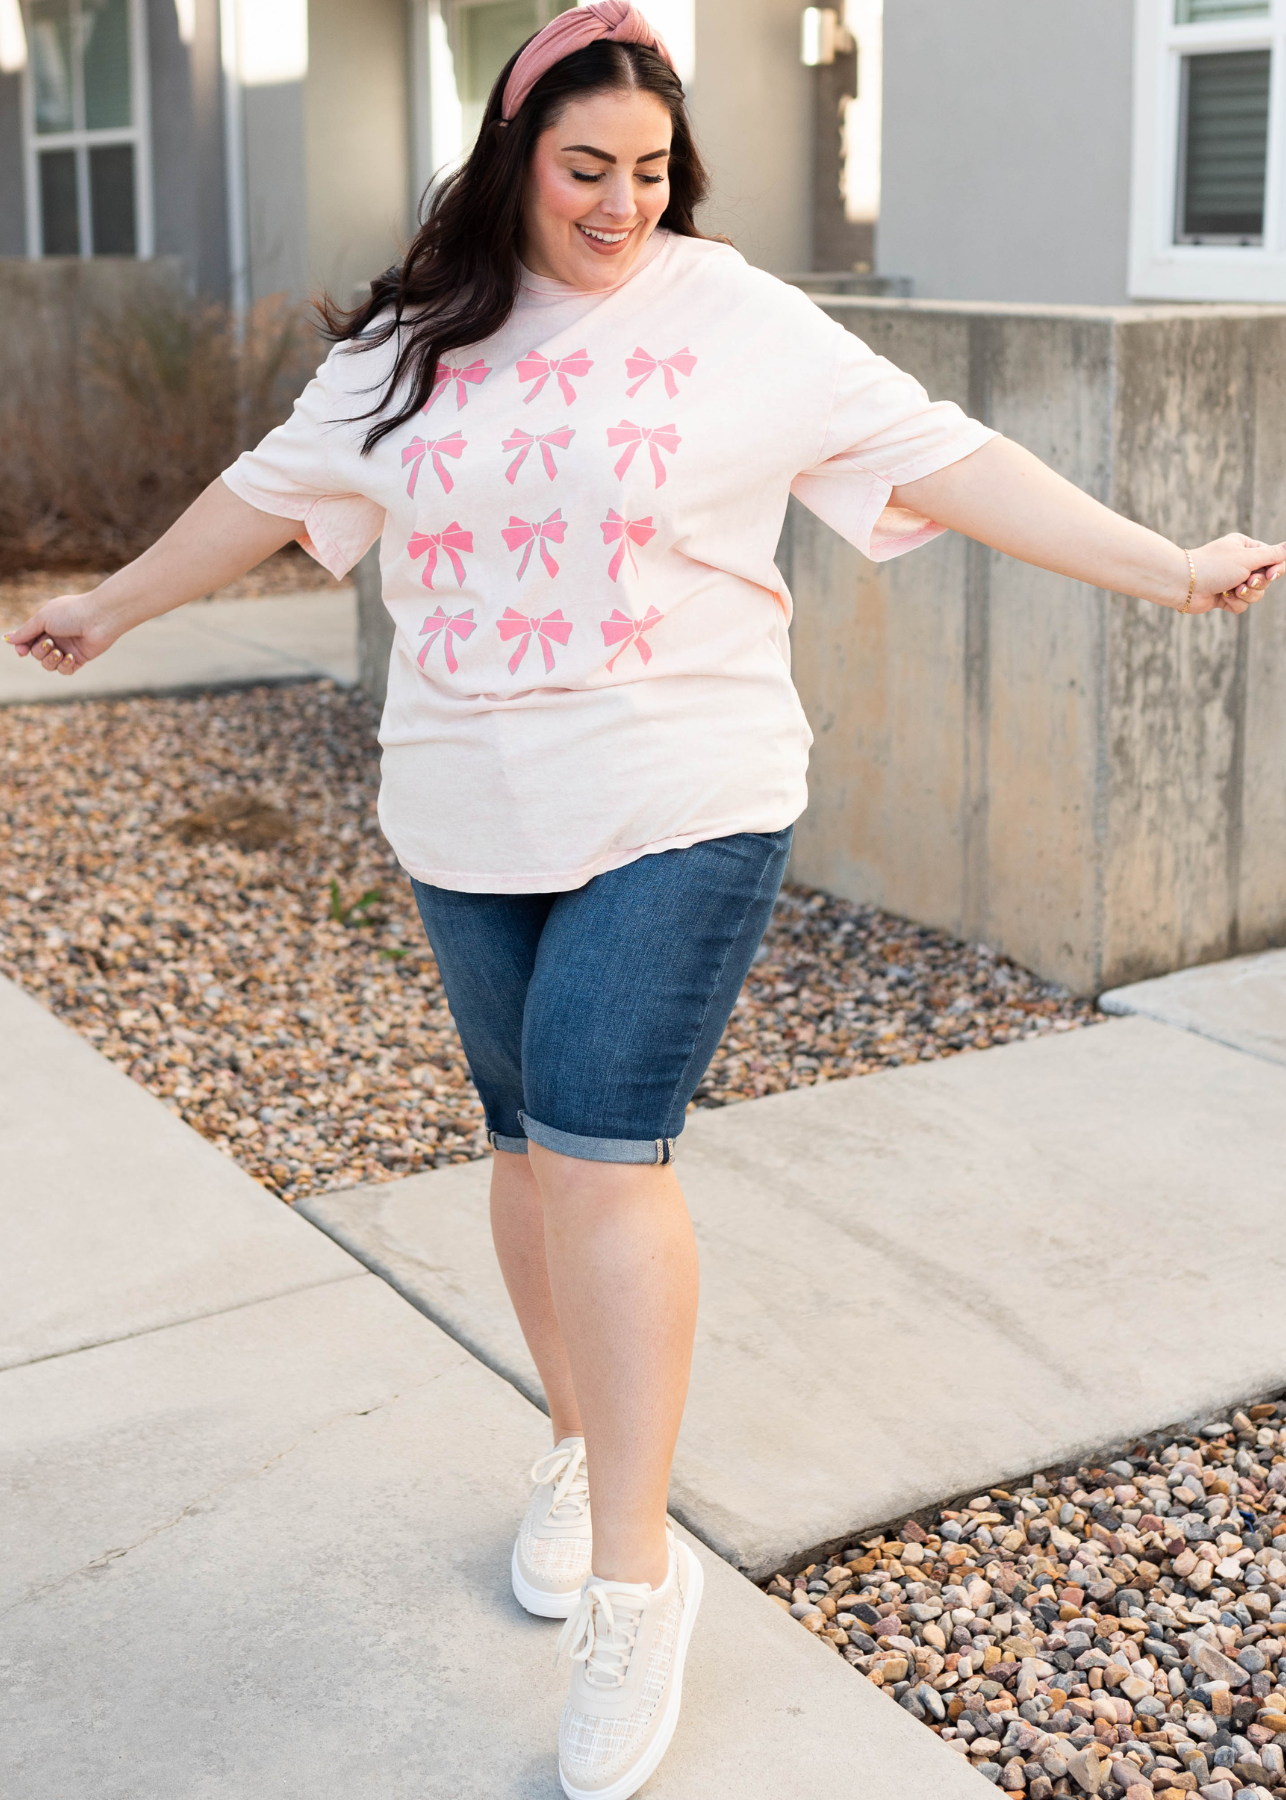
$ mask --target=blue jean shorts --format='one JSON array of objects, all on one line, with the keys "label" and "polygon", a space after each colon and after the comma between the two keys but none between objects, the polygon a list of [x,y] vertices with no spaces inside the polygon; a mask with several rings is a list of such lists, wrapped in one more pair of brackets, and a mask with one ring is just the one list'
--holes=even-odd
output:
[{"label": "blue jean shorts", "polygon": [[716,1048],[772,911],[788,859],[790,827],[772,834],[743,833],[643,857],[567,893],[510,895],[463,893],[413,881],[415,896],[496,1149],[525,1154],[529,1140],[567,1156],[614,1163],[671,1162],[690,1100]]}]

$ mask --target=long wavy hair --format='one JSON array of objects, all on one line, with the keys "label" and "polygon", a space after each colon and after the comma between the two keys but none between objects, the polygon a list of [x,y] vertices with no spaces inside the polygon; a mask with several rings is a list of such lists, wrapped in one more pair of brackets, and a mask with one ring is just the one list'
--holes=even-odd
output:
[{"label": "long wavy hair", "polygon": [[[659,225],[676,234],[701,238],[693,214],[708,192],[708,177],[694,141],[682,84],[667,63],[650,47],[600,39],[557,62],[538,80],[510,124],[501,118],[503,92],[518,51],[501,72],[490,94],[477,140],[466,162],[436,189],[404,259],[372,281],[370,299],[349,311],[325,297],[318,303],[324,334],[363,350],[399,341],[393,370],[373,407],[356,418],[374,420],[363,441],[364,455],[423,408],[432,392],[439,360],[459,348],[480,344],[504,326],[518,298],[525,179],[537,140],[570,101],[607,90],[642,90],[655,94],[669,109],[673,131],[669,165],[670,201]],[[399,411],[389,411],[399,391],[406,395]]]}]

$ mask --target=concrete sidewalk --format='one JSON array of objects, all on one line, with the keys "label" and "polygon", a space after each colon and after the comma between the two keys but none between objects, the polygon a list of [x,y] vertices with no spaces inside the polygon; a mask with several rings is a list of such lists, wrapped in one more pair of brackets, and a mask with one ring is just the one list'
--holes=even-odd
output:
[{"label": "concrete sidewalk", "polygon": [[1099,1003],[1106,1012],[1122,1015],[1137,1014],[1205,1036],[1213,1041],[1286,1065],[1286,949],[1278,949],[1196,967],[1111,990],[1102,996]]},{"label": "concrete sidewalk", "polygon": [[[678,1164],[702,1252],[702,1296],[693,1378],[672,1484],[672,1508],[709,1546],[758,1578],[804,1551],[1145,1430],[1211,1410],[1286,1382],[1286,1231],[1286,1069],[1141,1018],[690,1115]],[[486,1163],[313,1198],[300,1208],[526,1393],[539,1391],[489,1247]]]},{"label": "concrete sidewalk", "polygon": [[350,587],[253,600],[197,601],[141,625],[120,639],[109,651],[70,678],[49,674],[28,658],[19,658],[9,645],[0,644],[0,706],[220,690],[258,684],[325,678],[350,686],[357,678],[356,591]]},{"label": "concrete sidewalk", "polygon": [[[0,1565],[6,1676],[0,1701],[1,1786],[23,1800],[217,1800],[270,1793],[291,1800],[554,1798],[556,1720],[566,1674],[552,1663],[556,1626],[524,1616],[508,1594],[508,1557],[530,1462],[547,1446],[547,1424],[529,1403],[302,1219],[269,1196],[12,985],[0,981],[0,1076],[8,1103],[0,1120],[0,1260],[8,1367],[0,1376],[0,1468],[7,1552]],[[824,1787],[878,1800],[969,1800],[983,1778],[703,1549],[707,1597],[689,1661],[684,1717],[671,1752],[646,1791],[658,1800],[775,1799]]]}]

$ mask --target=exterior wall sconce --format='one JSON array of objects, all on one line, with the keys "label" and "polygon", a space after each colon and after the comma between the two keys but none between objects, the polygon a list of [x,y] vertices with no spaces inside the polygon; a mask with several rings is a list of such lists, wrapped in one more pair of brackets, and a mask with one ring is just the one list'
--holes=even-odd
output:
[{"label": "exterior wall sconce", "polygon": [[845,27],[837,10],[829,7],[808,7],[803,11],[801,25],[801,61],[805,66],[812,67],[834,64],[837,56],[850,53],[854,48],[854,40],[851,32]]}]

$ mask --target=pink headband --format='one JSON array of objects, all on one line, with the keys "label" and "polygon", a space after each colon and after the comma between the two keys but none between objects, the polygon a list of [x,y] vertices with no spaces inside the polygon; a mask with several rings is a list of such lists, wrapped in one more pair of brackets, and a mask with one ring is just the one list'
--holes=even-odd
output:
[{"label": "pink headband", "polygon": [[577,6],[558,15],[529,42],[518,57],[505,86],[501,114],[506,123],[513,119],[536,83],[554,65],[572,53],[600,39],[645,45],[655,50],[673,69],[673,60],[662,38],[629,0],[598,0],[597,4]]}]

